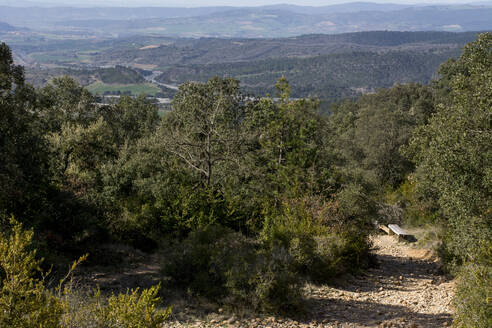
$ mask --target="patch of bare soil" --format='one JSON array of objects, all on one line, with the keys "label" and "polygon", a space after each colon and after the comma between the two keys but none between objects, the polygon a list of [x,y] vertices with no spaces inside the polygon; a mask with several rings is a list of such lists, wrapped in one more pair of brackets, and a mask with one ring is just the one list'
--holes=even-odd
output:
[{"label": "patch of bare soil", "polygon": [[93,254],[89,253],[89,262],[99,263],[96,265],[90,265],[83,264],[77,270],[75,274],[75,283],[79,288],[89,290],[98,287],[104,292],[109,294],[112,293],[124,292],[129,289],[142,288],[148,288],[160,282],[160,263],[158,254],[149,255],[130,247],[121,245],[103,245],[99,250],[100,254]]}]

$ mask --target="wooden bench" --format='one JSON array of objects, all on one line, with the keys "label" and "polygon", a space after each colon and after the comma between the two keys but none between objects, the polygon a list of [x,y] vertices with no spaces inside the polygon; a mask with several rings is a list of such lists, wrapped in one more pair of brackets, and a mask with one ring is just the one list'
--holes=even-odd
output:
[{"label": "wooden bench", "polygon": [[398,239],[414,239],[414,237],[406,231],[402,229],[402,228],[395,224],[389,224],[388,227],[390,232],[398,236]]},{"label": "wooden bench", "polygon": [[398,225],[394,224],[389,224],[388,227],[393,233],[399,236],[403,236],[410,235],[400,227]]}]

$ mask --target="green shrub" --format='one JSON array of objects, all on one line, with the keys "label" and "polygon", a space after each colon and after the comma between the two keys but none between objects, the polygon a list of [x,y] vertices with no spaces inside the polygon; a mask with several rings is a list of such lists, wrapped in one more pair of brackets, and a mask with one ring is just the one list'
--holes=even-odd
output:
[{"label": "green shrub", "polygon": [[171,307],[160,311],[157,307],[160,301],[157,295],[160,287],[159,285],[141,291],[137,288],[118,295],[113,295],[108,298],[102,296],[100,290],[96,290],[91,295],[74,290],[65,293],[63,297],[66,304],[66,310],[62,319],[62,328],[157,328],[171,315]]},{"label": "green shrub", "polygon": [[251,306],[260,311],[279,312],[294,308],[300,304],[300,282],[294,269],[293,260],[287,249],[281,246],[265,249],[257,242],[229,229],[218,226],[211,226],[191,233],[183,242],[175,247],[163,269],[164,274],[172,278],[173,282],[187,288],[192,294],[201,295],[235,306]]},{"label": "green shrub", "polygon": [[317,259],[316,252],[317,244],[315,238],[312,236],[304,234],[300,235],[294,235],[290,240],[288,249],[289,253],[293,259],[295,266],[297,272],[302,273],[306,273],[310,271],[310,269],[315,263]]},{"label": "green shrub", "polygon": [[328,233],[328,229],[315,219],[303,201],[298,203],[292,202],[283,204],[282,212],[267,216],[261,235],[261,239],[265,247],[272,250],[278,247],[282,247],[288,250],[289,254],[292,258],[295,271],[301,274],[306,274],[307,272],[317,259],[315,254],[316,244],[315,237],[321,235]]},{"label": "green shrub", "polygon": [[36,251],[30,249],[33,236],[33,231],[24,231],[21,224],[17,222],[12,218],[8,224],[11,228],[0,232],[0,327],[17,327],[21,328],[58,327],[64,307],[63,302],[57,298],[45,288],[43,279],[37,278],[44,276],[39,268],[42,260],[36,260]]},{"label": "green shrub", "polygon": [[112,328],[157,328],[171,315],[171,308],[161,311],[156,308],[160,300],[157,294],[159,290],[160,286],[154,286],[148,289],[145,289],[140,293],[138,289],[128,291],[124,294],[112,295],[104,306],[101,306],[101,299],[100,292],[95,292],[97,321],[101,323],[103,327]]},{"label": "green shrub", "polygon": [[315,254],[316,258],[308,273],[310,277],[313,281],[322,283],[330,281],[328,280],[343,272],[340,266],[342,261],[341,254],[341,249],[343,248],[342,241],[337,235],[332,234],[315,238],[316,244]]},{"label": "green shrub", "polygon": [[254,289],[251,298],[251,303],[258,309],[270,312],[282,312],[299,310],[301,303],[301,281],[293,266],[294,262],[287,249],[280,247],[274,247],[273,249],[260,251],[257,255],[254,274],[250,279],[250,283]]},{"label": "green shrub", "polygon": [[480,245],[479,251],[474,262],[466,263],[459,268],[458,275],[458,281],[456,294],[454,299],[455,313],[454,323],[456,327],[465,328],[481,328],[492,327],[492,243],[484,241]]},{"label": "green shrub", "polygon": [[492,327],[492,266],[488,265],[472,264],[463,266],[458,277],[458,284],[454,302],[455,308],[455,326],[465,328],[485,328]]},{"label": "green shrub", "polygon": [[224,263],[219,263],[219,258],[228,263],[227,254],[222,254],[222,257],[215,255],[215,263],[211,263],[215,253],[223,250],[219,249],[219,244],[224,237],[232,233],[229,229],[218,226],[211,226],[204,229],[191,232],[186,239],[172,250],[168,259],[163,268],[164,275],[171,277],[176,284],[187,288],[193,293],[210,297],[221,297],[224,293],[222,286],[224,282],[224,277],[220,274],[224,272],[227,265]]},{"label": "green shrub", "polygon": [[328,233],[323,235],[308,238],[304,235],[304,248],[297,237],[292,239],[289,250],[294,260],[299,273],[304,275],[311,280],[318,283],[327,283],[334,277],[347,272],[354,272],[368,266],[368,261],[369,244],[366,236],[355,233],[344,233],[342,234]]},{"label": "green shrub", "polygon": [[[368,234],[369,229],[351,230],[347,224],[335,224],[330,229],[325,222],[319,219],[307,208],[302,204],[287,205],[282,214],[269,217],[266,222],[261,236],[265,247],[271,249],[280,246],[288,250],[293,262],[293,267],[296,273],[316,282],[325,283],[335,276],[361,268],[367,264],[369,247]],[[335,212],[338,221],[340,217],[348,214],[337,206],[335,210],[329,207],[327,211]]]},{"label": "green shrub", "polygon": [[357,234],[366,235],[370,233],[373,228],[372,221],[378,218],[376,204],[368,195],[367,191],[363,186],[356,183],[352,183],[345,186],[336,194],[330,203],[327,213],[327,223],[334,228],[332,231],[342,233],[350,229],[357,228]]}]

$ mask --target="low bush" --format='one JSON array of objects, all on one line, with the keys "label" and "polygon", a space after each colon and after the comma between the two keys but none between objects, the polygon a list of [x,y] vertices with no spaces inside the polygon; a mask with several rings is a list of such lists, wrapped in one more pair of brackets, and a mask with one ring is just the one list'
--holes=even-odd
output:
[{"label": "low bush", "polygon": [[1,222],[9,226],[7,230],[4,224],[4,231],[0,231],[0,327],[20,327],[24,328],[51,327],[60,327],[60,320],[64,306],[63,302],[45,288],[44,280],[36,277],[44,277],[39,268],[42,260],[36,259],[36,251],[31,249],[33,231],[24,231],[21,225],[12,218],[9,222]]},{"label": "low bush", "polygon": [[158,328],[171,315],[171,307],[163,310],[156,308],[160,302],[160,298],[157,296],[160,286],[158,285],[141,291],[137,288],[118,295],[113,295],[108,298],[102,296],[100,290],[95,290],[92,294],[83,293],[79,291],[71,291],[63,295],[66,310],[62,318],[62,323],[61,327],[67,328]]},{"label": "low bush", "polygon": [[317,236],[301,235],[295,236],[290,240],[288,249],[290,254],[294,261],[294,266],[298,274],[302,275],[306,278],[318,283],[329,283],[332,278],[347,272],[354,272],[354,270],[360,270],[368,265],[368,261],[369,244],[366,236],[356,233],[347,233],[342,234],[328,233]]},{"label": "low bush", "polygon": [[466,263],[459,268],[458,275],[458,279],[457,290],[454,301],[455,311],[454,323],[456,327],[465,328],[481,328],[492,327],[492,243],[484,241],[481,244],[480,250],[474,261]]},{"label": "low bush", "polygon": [[457,291],[454,302],[455,308],[455,326],[465,328],[485,328],[492,327],[492,265],[469,264],[462,267],[459,273]]},{"label": "low bush", "polygon": [[157,310],[156,307],[160,300],[157,294],[159,290],[160,286],[155,286],[144,290],[140,294],[138,289],[128,291],[125,294],[113,295],[109,298],[105,306],[100,305],[102,302],[99,290],[96,294],[96,308],[97,318],[105,327],[112,328],[117,328],[121,327],[130,328],[157,328],[168,318],[171,313],[171,307],[164,311]]},{"label": "low bush", "polygon": [[293,260],[286,248],[280,246],[267,250],[259,243],[227,228],[216,226],[210,226],[191,233],[185,240],[174,248],[163,268],[164,275],[171,277],[173,282],[187,288],[192,294],[206,296],[234,306],[251,306],[260,311],[273,312],[279,312],[289,310],[296,307],[300,304],[300,282],[293,265]]},{"label": "low bush", "polygon": [[261,250],[257,256],[254,273],[250,279],[250,285],[254,288],[249,301],[257,308],[269,312],[284,312],[297,311],[301,309],[301,281],[293,266],[293,260],[288,251],[282,247],[276,247],[270,250]]},{"label": "low bush", "polygon": [[[319,283],[327,283],[335,276],[358,269],[359,270],[368,264],[368,254],[369,250],[368,229],[350,230],[348,225],[335,224],[330,228],[324,218],[317,218],[310,209],[301,204],[287,205],[285,211],[279,215],[268,218],[262,232],[262,239],[265,247],[271,249],[280,246],[288,250],[289,254],[293,261],[294,270],[300,275]],[[337,209],[337,221],[343,211]],[[329,215],[330,207],[325,215]]]},{"label": "low bush", "polygon": [[224,296],[224,288],[223,290],[224,278],[223,273],[226,271],[233,254],[228,254],[230,249],[224,249],[223,245],[227,238],[236,243],[234,251],[239,253],[244,249],[248,250],[248,247],[241,247],[246,241],[241,235],[237,234],[238,239],[229,238],[233,233],[227,229],[219,226],[210,226],[210,227],[190,233],[188,237],[175,247],[171,251],[163,268],[164,275],[170,276],[177,285],[185,287],[195,294],[216,298]]}]

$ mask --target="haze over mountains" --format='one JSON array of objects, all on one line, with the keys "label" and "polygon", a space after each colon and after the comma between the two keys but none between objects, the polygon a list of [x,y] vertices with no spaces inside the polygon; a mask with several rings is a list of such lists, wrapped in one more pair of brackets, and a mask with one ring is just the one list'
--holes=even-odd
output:
[{"label": "haze over mountains", "polygon": [[492,29],[492,2],[470,4],[424,5],[385,4],[364,2],[350,3],[318,7],[287,5],[282,4],[257,7],[202,7],[188,8],[142,7],[138,8],[118,7],[77,8],[71,7],[31,7],[25,8],[9,6],[0,6],[2,14],[0,20],[18,28],[23,27],[45,32],[60,32],[100,36],[110,34],[114,36],[147,35],[182,37],[245,37],[252,38],[283,37],[315,33],[336,33],[381,30],[408,31],[472,31]]}]

